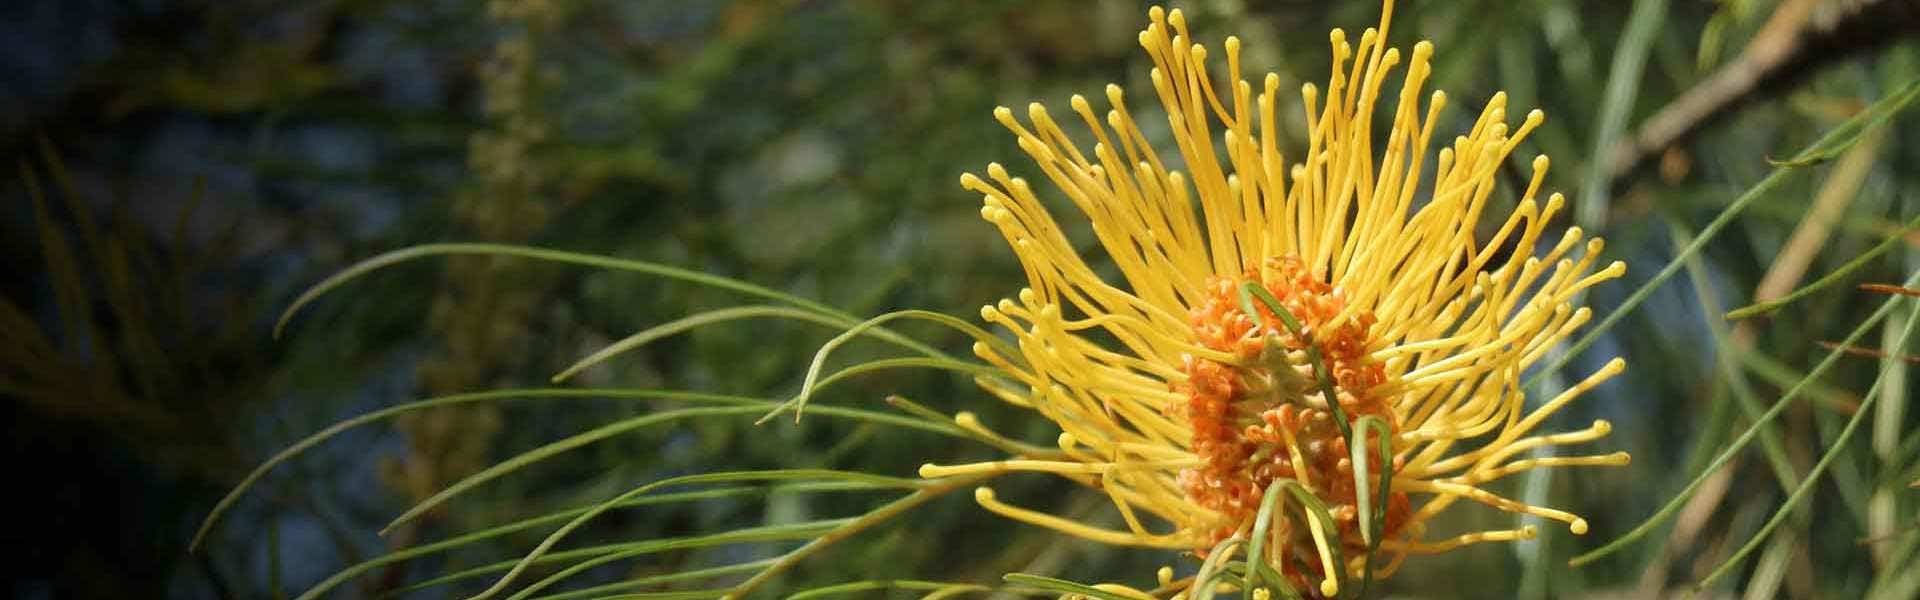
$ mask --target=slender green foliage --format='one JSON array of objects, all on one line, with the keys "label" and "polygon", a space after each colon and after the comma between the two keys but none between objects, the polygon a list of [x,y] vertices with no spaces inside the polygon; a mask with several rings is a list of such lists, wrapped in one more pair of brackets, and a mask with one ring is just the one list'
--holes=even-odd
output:
[{"label": "slender green foliage", "polygon": [[[254,469],[217,503],[196,533],[189,549],[197,549],[215,524],[248,490],[273,469],[312,448],[349,430],[406,414],[434,408],[481,402],[528,399],[599,399],[664,400],[721,404],[724,408],[763,410],[774,403],[765,400],[735,396],[666,390],[596,389],[508,389],[439,397],[400,405],[341,421],[294,443]],[[963,430],[946,423],[933,423],[886,413],[836,408],[831,413],[959,437],[969,437]],[[632,419],[597,429],[603,431],[625,423],[632,427]],[[744,414],[750,410],[735,410],[732,414]],[[657,414],[639,419],[659,419]],[[675,416],[687,416],[687,412]]]},{"label": "slender green foliage", "polygon": [[1866,110],[1829,131],[1818,140],[1798,153],[1795,159],[1776,166],[1770,174],[1736,198],[1699,232],[1694,240],[1657,273],[1636,289],[1616,308],[1573,343],[1555,360],[1529,377],[1522,387],[1532,389],[1545,374],[1558,372],[1648,298],[1653,292],[1684,267],[1686,259],[1699,252],[1750,205],[1771,193],[1801,167],[1818,161],[1812,159],[1835,155],[1858,142],[1862,133],[1884,124],[1920,95],[1920,80],[1916,80],[1901,89],[1877,101]]},{"label": "slender green foliage", "polygon": [[[762,286],[729,278],[651,262],[535,247],[484,243],[443,243],[419,245],[387,252],[358,262],[323,280],[296,298],[276,321],[273,332],[276,338],[280,336],[293,316],[306,306],[332,290],[372,272],[420,258],[454,255],[509,256],[567,264],[642,273],[706,286],[777,301],[833,318],[845,326],[854,326],[859,321],[845,312],[818,302]],[[875,334],[929,356],[945,356],[941,352],[916,341],[885,330],[878,330]]]},{"label": "slender green foliage", "polygon": [[[796,423],[800,420],[806,404],[819,384],[819,378],[826,359],[834,350],[859,335],[864,334],[886,322],[901,319],[920,319],[942,324],[968,335],[977,342],[993,346],[1001,355],[1015,361],[1020,354],[1004,341],[976,326],[951,316],[931,311],[919,310],[903,310],[883,314],[855,325],[826,343],[818,350],[810,364],[800,391],[795,397],[764,416],[756,423],[764,423],[783,411],[792,408]],[[990,376],[998,371],[986,370],[984,374]]]},{"label": "slender green foliage", "polygon": [[1811,283],[1796,289],[1778,298],[1741,307],[1727,312],[1724,317],[1729,320],[1735,320],[1767,315],[1835,284],[1855,278],[1860,270],[1872,263],[1894,247],[1904,245],[1907,234],[1920,229],[1920,216],[1916,216],[1895,234],[1887,236],[1871,248]]},{"label": "slender green foliage", "polygon": [[1128,597],[1094,587],[1066,580],[1023,573],[1009,573],[1004,576],[1004,580],[1009,584],[1051,592],[1080,595],[1094,600],[1134,600]]},{"label": "slender green foliage", "polygon": [[[709,325],[753,318],[779,318],[814,323],[831,327],[840,327],[840,320],[817,312],[780,306],[757,305],[732,307],[702,312],[643,330],[613,343],[577,361],[552,377],[552,383],[561,383],[582,371],[616,356],[633,350],[660,339]],[[900,345],[901,339],[897,337],[875,336]]]},{"label": "slender green foliage", "polygon": [[[1811,382],[1817,379],[1837,363],[1844,351],[1840,349],[1835,349],[1816,365],[1803,380],[1789,389],[1764,413],[1714,458],[1703,471],[1671,498],[1654,514],[1632,530],[1602,547],[1574,557],[1569,564],[1573,566],[1580,566],[1621,550],[1654,530],[1662,523],[1673,516],[1712,474],[1723,466],[1742,450],[1775,418],[1808,388]],[[1847,346],[1854,344],[1889,314],[1897,302],[1898,298],[1885,301],[1879,308],[1854,329],[1840,345]],[[1906,282],[1909,287],[1920,283],[1920,273]]]},{"label": "slender green foliage", "polygon": [[801,591],[788,596],[788,600],[800,600],[845,595],[860,592],[869,592],[885,590],[921,590],[941,595],[934,597],[946,597],[966,592],[987,592],[993,589],[984,585],[920,580],[871,580],[846,583]]},{"label": "slender green foliage", "polygon": [[[1751,536],[1743,545],[1696,584],[1696,590],[1703,589],[1726,575],[1762,544],[1767,541],[1770,534],[1805,501],[1822,474],[1846,448],[1854,433],[1872,411],[1875,402],[1887,393],[1882,384],[1888,379],[1886,371],[1880,371],[1858,408],[1848,420],[1841,432],[1832,442],[1807,475],[1761,528]],[[1894,345],[1886,351],[1895,356],[1903,355],[1915,331],[1920,328],[1920,319],[1911,319]],[[1902,300],[1894,297],[1893,302]]]},{"label": "slender green foliage", "polygon": [[[868,473],[812,469],[777,469],[777,470],[710,473],[669,478],[643,485],[591,507],[571,519],[544,539],[511,569],[488,588],[473,596],[471,600],[484,600],[504,590],[517,577],[572,532],[593,519],[635,498],[664,487],[676,485],[772,480],[827,480],[856,482],[907,489],[916,489],[922,486],[919,481],[874,475]],[[515,600],[522,598],[552,582],[592,565],[588,564],[569,568],[514,596]]]}]

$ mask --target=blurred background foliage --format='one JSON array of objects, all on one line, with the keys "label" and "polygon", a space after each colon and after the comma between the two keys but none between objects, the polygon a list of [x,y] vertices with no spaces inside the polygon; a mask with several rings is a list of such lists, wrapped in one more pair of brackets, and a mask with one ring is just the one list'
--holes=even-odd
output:
[{"label": "blurred background foliage", "polygon": [[[627,401],[531,401],[436,409],[349,433],[273,471],[193,555],[186,541],[214,501],[254,464],[310,432],[353,415],[436,394],[544,385],[550,375],[618,338],[689,314],[745,303],[738,294],[640,275],[477,256],[417,262],[366,278],[324,299],[271,340],[272,317],[299,291],[358,258],[433,240],[519,243],[653,261],[754,282],[862,315],[920,307],[965,317],[1022,285],[1020,268],[955,178],[996,159],[1022,171],[1019,149],[988,114],[995,105],[1053,104],[1117,81],[1144,103],[1149,62],[1134,42],[1147,5],[1137,2],[440,0],[198,1],[31,0],[0,5],[0,151],[13,166],[4,184],[0,389],[16,508],[3,564],[13,597],[282,598],[364,559],[511,520],[599,501],[648,480],[712,470],[827,467],[909,477],[921,462],[990,458],[993,449],[960,440],[823,417],[753,427],[751,417],[691,420],[621,435],[490,483],[383,537],[375,534],[394,514],[484,466],[528,448],[661,406]],[[1590,395],[1563,422],[1614,421],[1609,447],[1633,452],[1633,466],[1514,481],[1508,493],[1575,509],[1595,525],[1584,539],[1547,526],[1539,542],[1483,546],[1411,562],[1386,593],[1412,597],[1661,597],[1687,589],[1752,536],[1832,445],[1879,373],[1890,376],[1865,434],[1840,449],[1810,497],[1759,554],[1707,590],[1708,597],[1914,597],[1920,530],[1920,444],[1903,357],[1873,357],[1913,316],[1904,304],[1732,462],[1641,544],[1577,570],[1565,561],[1640,524],[1886,298],[1854,285],[1901,282],[1918,267],[1920,122],[1909,116],[1869,134],[1839,158],[1786,176],[1572,365],[1579,374],[1618,354],[1630,373]],[[1589,298],[1604,316],[1782,158],[1920,75],[1917,8],[1896,0],[1412,1],[1400,2],[1392,44],[1437,43],[1434,83],[1454,101],[1441,132],[1462,128],[1496,89],[1550,116],[1507,170],[1509,204],[1532,154],[1553,156],[1552,186],[1574,206],[1564,223],[1599,231],[1633,272]],[[786,591],[878,576],[996,584],[1006,571],[1146,585],[1172,554],[1104,548],[993,518],[959,494],[832,547],[776,584]],[[667,338],[587,371],[568,385],[693,390],[783,399],[830,328],[766,319],[728,322]],[[1325,78],[1328,29],[1375,24],[1375,2],[1200,0],[1182,4],[1206,44],[1239,34],[1251,71],[1279,71],[1287,87]],[[770,493],[624,511],[595,522],[587,541],[643,540],[859,514],[883,501],[875,492]],[[888,370],[856,378],[815,401],[884,411],[893,393],[948,413],[966,409],[1016,439],[1049,444],[1050,427],[944,372]],[[363,574],[334,595],[370,597],[524,552],[545,533],[534,529]],[[664,553],[595,568],[581,585],[774,556],[784,542]],[[1107,523],[1111,507],[1063,483],[1033,476],[995,484],[1013,502]],[[1728,322],[1724,310],[1790,291],[1901,235],[1893,250],[1769,318]],[[969,340],[944,329],[906,324],[900,330],[962,356]],[[1465,528],[1502,527],[1512,517],[1464,506],[1452,512]],[[441,598],[484,586],[469,581],[416,593]],[[839,365],[884,355],[856,343]]]}]

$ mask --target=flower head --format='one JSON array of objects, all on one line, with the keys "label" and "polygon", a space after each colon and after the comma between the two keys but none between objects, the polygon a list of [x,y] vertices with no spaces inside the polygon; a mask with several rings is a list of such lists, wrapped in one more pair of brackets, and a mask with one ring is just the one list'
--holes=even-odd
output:
[{"label": "flower head", "polygon": [[[1071,478],[1110,495],[1127,528],[1105,529],[999,502],[988,488],[977,490],[978,503],[997,513],[1100,542],[1207,551],[1261,535],[1274,551],[1261,559],[1293,581],[1331,597],[1380,552],[1382,577],[1407,555],[1535,535],[1530,526],[1428,540],[1425,525],[1459,499],[1563,522],[1577,535],[1588,525],[1573,514],[1497,496],[1482,484],[1541,466],[1625,465],[1626,454],[1528,458],[1534,448],[1592,441],[1610,430],[1603,420],[1574,433],[1540,434],[1540,423],[1576,397],[1624,369],[1619,359],[1528,411],[1520,374],[1591,316],[1571,304],[1581,291],[1625,272],[1621,262],[1594,268],[1603,243],[1572,227],[1550,245],[1542,241],[1548,222],[1565,204],[1560,194],[1537,198],[1550,161],[1539,155],[1521,199],[1489,237],[1477,238],[1502,164],[1544,117],[1538,110],[1511,124],[1504,94],[1494,94],[1466,133],[1432,147],[1446,96],[1422,96],[1433,45],[1422,40],[1410,50],[1397,98],[1381,99],[1403,52],[1386,46],[1390,0],[1379,25],[1351,44],[1342,30],[1331,32],[1332,71],[1325,88],[1303,84],[1305,149],[1292,161],[1282,152],[1281,77],[1268,73],[1258,90],[1240,76],[1240,41],[1225,39],[1225,79],[1215,79],[1216,59],[1191,35],[1181,11],[1153,8],[1139,39],[1155,64],[1150,76],[1179,156],[1159,156],[1118,86],[1108,85],[1104,115],[1080,95],[1070,105],[1095,144],[1081,148],[1042,104],[1031,104],[1023,122],[1007,107],[994,111],[1041,173],[1083,214],[1106,259],[1086,260],[1029,182],[996,163],[960,183],[984,196],[983,217],[1001,230],[1028,275],[1027,289],[980,312],[1013,334],[1019,351],[1011,356],[979,343],[974,350],[1025,390],[982,381],[990,392],[1059,424],[1058,454],[998,462],[922,468],[926,477],[990,470],[1041,471]],[[1259,532],[1254,526],[1269,491],[1285,487],[1294,501]],[[1376,118],[1385,118],[1385,145],[1376,151]]]}]

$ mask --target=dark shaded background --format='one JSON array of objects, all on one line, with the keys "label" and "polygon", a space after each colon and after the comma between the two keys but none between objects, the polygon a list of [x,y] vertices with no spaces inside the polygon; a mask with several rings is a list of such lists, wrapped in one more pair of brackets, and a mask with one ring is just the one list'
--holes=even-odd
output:
[{"label": "dark shaded background", "polygon": [[[525,403],[427,413],[351,434],[276,472],[231,515],[202,554],[186,554],[187,539],[219,495],[271,452],[336,420],[421,396],[544,383],[548,375],[618,337],[689,313],[741,303],[736,295],[634,275],[493,259],[430,260],[367,278],[326,298],[272,340],[271,321],[297,292],[355,260],[412,243],[463,240],[523,243],[655,261],[748,280],[866,315],[913,306],[965,316],[1022,285],[1019,269],[956,176],[998,159],[1019,170],[1025,159],[988,112],[1038,99],[1057,106],[1114,80],[1143,98],[1148,61],[1134,43],[1143,2],[422,1],[230,2],[27,0],[0,6],[0,153],[0,258],[4,266],[0,392],[13,519],[2,535],[7,589],[15,598],[264,598],[297,591],[359,559],[521,515],[586,503],[660,476],[719,469],[826,466],[908,476],[920,462],[988,456],[960,443],[821,420],[777,428],[718,421],[628,435],[499,482],[384,539],[373,532],[413,501],[512,453],[643,409],[615,402]],[[1675,538],[1578,571],[1564,560],[1638,524],[1744,425],[1727,399],[1743,386],[1769,403],[1881,298],[1847,288],[1716,338],[1719,311],[1749,301],[1771,272],[1789,289],[1854,257],[1915,214],[1918,126],[1905,117],[1846,157],[1790,180],[1706,248],[1696,274],[1670,283],[1573,364],[1580,374],[1619,354],[1633,366],[1559,421],[1614,420],[1610,445],[1634,452],[1634,466],[1515,483],[1508,493],[1571,507],[1595,524],[1585,539],[1548,526],[1540,543],[1483,546],[1413,562],[1389,589],[1416,597],[1638,597],[1686,587],[1749,535],[1785,496],[1770,464],[1804,476],[1882,364],[1850,358],[1777,428],[1776,462],[1749,451]],[[1676,229],[1697,230],[1783,156],[1920,73],[1911,12],[1896,2],[1827,3],[1805,12],[1800,1],[1468,2],[1402,1],[1392,42],[1436,41],[1435,86],[1450,93],[1456,131],[1496,89],[1550,117],[1514,160],[1550,153],[1574,223],[1602,232],[1634,272],[1589,299],[1601,315],[1674,256]],[[1914,421],[1903,391],[1886,399],[1870,435],[1847,447],[1801,517],[1777,569],[1750,566],[1711,593],[1855,598],[1893,576],[1916,542]],[[1008,570],[1145,584],[1172,555],[1096,547],[1001,521],[954,497],[812,561],[784,582],[790,589],[876,575],[994,583]],[[579,385],[671,388],[776,396],[791,393],[828,329],[755,321],[679,335],[590,371]],[[1377,23],[1377,5],[1223,0],[1186,4],[1204,43],[1240,34],[1252,71],[1280,71],[1287,86],[1324,78],[1327,29]],[[622,515],[595,526],[592,539],[642,539],[852,511],[859,495],[716,502]],[[974,410],[1004,431],[1044,444],[1049,428],[946,374],[890,372],[862,378],[820,400],[866,407],[897,393],[945,411]],[[368,596],[462,566],[517,555],[539,538],[515,537],[453,556],[373,573],[339,595]],[[1104,520],[1104,507],[1059,482],[1033,477],[996,485],[1013,502]],[[769,555],[764,548],[665,556],[592,573],[595,581]],[[1903,247],[1848,280],[1898,282],[1920,256]],[[1458,507],[1462,526],[1511,526],[1492,510]],[[1751,68],[1760,84],[1717,92],[1716,74]],[[906,326],[924,340],[964,353],[962,336]],[[1675,128],[1668,108],[1692,102],[1714,109]],[[1830,231],[1794,247],[1795,227],[1824,222]]]}]

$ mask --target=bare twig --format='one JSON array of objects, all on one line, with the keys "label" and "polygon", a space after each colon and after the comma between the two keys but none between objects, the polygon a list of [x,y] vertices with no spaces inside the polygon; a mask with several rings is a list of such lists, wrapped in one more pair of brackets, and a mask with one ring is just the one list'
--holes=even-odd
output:
[{"label": "bare twig", "polygon": [[1618,183],[1662,153],[1745,104],[1779,93],[1824,65],[1892,43],[1906,35],[1920,34],[1920,4],[1909,0],[1785,0],[1740,55],[1649,117],[1637,130],[1616,142],[1606,159],[1611,181]]},{"label": "bare twig", "polygon": [[1913,297],[1920,297],[1920,290],[1917,290],[1896,285],[1876,283],[1863,283],[1858,286],[1859,290],[1872,293],[1891,294],[1895,294]]},{"label": "bare twig", "polygon": [[[1816,342],[1821,348],[1832,350],[1839,350],[1847,354],[1855,356],[1878,359],[1886,359],[1887,355],[1883,350],[1856,346],[1846,346],[1830,341],[1823,341]],[[1906,355],[1899,358],[1909,364],[1920,364],[1920,356]]]}]

